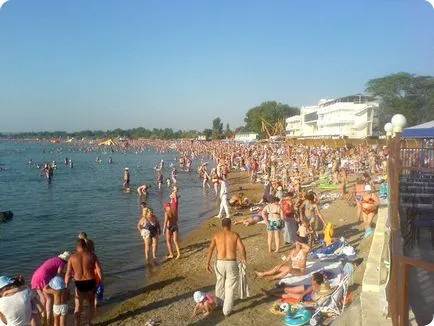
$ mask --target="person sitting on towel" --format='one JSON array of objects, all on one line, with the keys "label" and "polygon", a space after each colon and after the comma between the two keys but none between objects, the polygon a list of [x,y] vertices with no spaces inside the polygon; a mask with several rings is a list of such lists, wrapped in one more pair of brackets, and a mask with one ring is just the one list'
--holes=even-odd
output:
[{"label": "person sitting on towel", "polygon": [[255,272],[258,277],[267,277],[270,281],[279,280],[283,278],[289,274],[296,275],[304,275],[306,272],[306,264],[307,256],[311,248],[306,244],[301,243],[297,241],[295,244],[295,248],[290,251],[284,262],[276,266],[270,270],[264,272],[260,272],[256,271]]}]

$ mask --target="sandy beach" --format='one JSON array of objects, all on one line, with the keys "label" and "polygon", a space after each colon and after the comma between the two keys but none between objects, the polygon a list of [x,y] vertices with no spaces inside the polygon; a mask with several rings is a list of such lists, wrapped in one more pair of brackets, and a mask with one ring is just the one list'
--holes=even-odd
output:
[{"label": "sandy beach", "polygon": [[[274,284],[261,279],[254,279],[254,270],[261,270],[269,268],[278,263],[281,255],[290,251],[288,246],[282,247],[279,253],[268,254],[267,250],[265,226],[261,224],[247,227],[241,224],[233,227],[234,231],[239,233],[242,238],[247,250],[249,284],[251,297],[236,301],[234,311],[230,316],[225,318],[221,311],[216,311],[209,317],[203,320],[201,316],[190,322],[190,316],[194,305],[193,294],[196,290],[201,290],[214,293],[215,275],[205,272],[205,260],[212,233],[220,228],[220,220],[216,218],[211,218],[182,240],[182,259],[168,261],[153,269],[147,271],[147,284],[133,292],[115,298],[111,298],[105,306],[101,307],[95,320],[96,325],[142,325],[150,319],[160,321],[162,325],[253,325],[264,324],[273,325],[281,323],[282,317],[268,312],[274,299],[262,295],[260,288],[272,289]],[[361,283],[365,267],[365,262],[372,238],[362,239],[363,227],[355,218],[355,207],[351,207],[342,200],[334,200],[329,208],[322,211],[326,219],[335,225],[335,237],[344,236],[349,243],[359,250],[359,257],[363,259],[361,263],[356,269],[354,276],[354,284],[350,289],[353,293],[353,305],[356,305],[361,289]],[[256,201],[260,199],[263,188],[262,184],[251,184],[246,173],[240,172],[232,172],[229,179],[231,192],[237,191],[241,186],[246,196]],[[251,214],[246,210],[234,218],[240,218]],[[357,313],[357,309],[350,306],[351,314]],[[359,321],[353,319],[352,324]]]}]

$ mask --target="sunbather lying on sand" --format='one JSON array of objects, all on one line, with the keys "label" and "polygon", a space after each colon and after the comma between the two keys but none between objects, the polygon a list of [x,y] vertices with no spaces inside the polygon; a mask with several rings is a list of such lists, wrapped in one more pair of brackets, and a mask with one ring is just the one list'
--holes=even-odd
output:
[{"label": "sunbather lying on sand", "polygon": [[238,220],[233,223],[235,225],[239,224],[243,224],[246,226],[254,225],[263,220],[263,217],[259,214],[255,214],[250,217]]},{"label": "sunbather lying on sand", "polygon": [[324,283],[324,276],[320,273],[314,273],[312,276],[311,283],[310,285],[288,286],[281,288],[274,289],[269,291],[262,289],[263,294],[268,296],[272,296],[283,299],[288,298],[292,298],[298,301],[315,301],[317,298],[317,294],[322,290],[321,287]]},{"label": "sunbather lying on sand", "polygon": [[269,281],[279,280],[283,278],[288,274],[297,275],[304,275],[306,272],[306,265],[307,255],[311,248],[307,245],[297,241],[295,244],[295,248],[290,251],[284,262],[276,266],[268,271],[262,272],[254,271],[258,277],[267,277]]}]

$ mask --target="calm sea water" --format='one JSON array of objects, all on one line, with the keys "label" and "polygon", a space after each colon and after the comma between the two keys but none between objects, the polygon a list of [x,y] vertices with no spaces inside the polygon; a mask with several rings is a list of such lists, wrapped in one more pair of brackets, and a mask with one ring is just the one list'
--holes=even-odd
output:
[{"label": "calm sea water", "polygon": [[[88,235],[96,244],[96,252],[102,263],[106,279],[106,293],[110,296],[132,290],[146,283],[146,272],[144,264],[143,241],[136,229],[139,213],[139,201],[135,192],[127,194],[122,191],[123,169],[129,166],[133,188],[144,183],[152,183],[152,188],[148,201],[162,223],[164,218],[162,207],[163,201],[168,201],[169,191],[166,187],[161,193],[156,189],[155,180],[154,165],[162,159],[166,162],[164,178],[170,177],[169,162],[174,162],[177,153],[160,154],[150,151],[139,153],[70,152],[69,148],[51,144],[17,143],[0,142],[0,211],[13,210],[14,220],[5,224],[0,224],[0,275],[10,275],[23,274],[29,282],[33,271],[44,261],[66,250],[73,251],[77,234],[81,231],[86,231]],[[196,173],[188,174],[180,171],[178,177],[180,188],[180,230],[181,236],[196,228],[201,222],[212,214],[215,204],[212,196],[204,193]],[[27,165],[30,158],[37,163],[56,161],[58,167],[55,171],[53,181],[49,184],[36,167]],[[63,164],[64,157],[74,160],[74,168],[70,169]],[[159,245],[160,256],[167,253],[162,236]],[[99,165],[94,161],[98,155],[103,160]],[[113,164],[107,164],[109,155],[113,157]],[[198,162],[192,166],[194,172]]]}]

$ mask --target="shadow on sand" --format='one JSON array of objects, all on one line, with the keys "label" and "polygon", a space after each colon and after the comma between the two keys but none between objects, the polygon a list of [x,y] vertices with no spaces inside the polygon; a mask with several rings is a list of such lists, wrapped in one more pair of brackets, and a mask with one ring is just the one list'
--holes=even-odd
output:
[{"label": "shadow on sand", "polygon": [[[130,318],[153,310],[159,308],[163,307],[168,306],[176,302],[192,297],[195,291],[190,291],[181,295],[175,296],[157,301],[152,302],[145,306],[134,310],[122,313],[115,317],[109,320],[100,323],[94,324],[96,325],[103,326]],[[178,281],[183,279],[183,277],[179,277],[165,281],[156,283],[152,285],[156,289],[161,289],[164,285],[161,283],[169,284],[166,282],[173,282],[173,280]],[[200,290],[208,292],[214,289],[214,286],[209,286]]]},{"label": "shadow on sand", "polygon": [[230,316],[227,317],[223,315],[223,313],[220,306],[209,318],[204,318],[193,323],[188,324],[191,325],[200,326],[217,325],[221,322],[226,319],[230,320],[231,316],[233,316],[239,313],[256,307],[264,303],[270,303],[276,300],[274,298],[265,296],[261,294],[257,294],[255,295],[243,300],[239,299],[234,302],[234,308],[241,304],[242,307],[233,311]]}]

